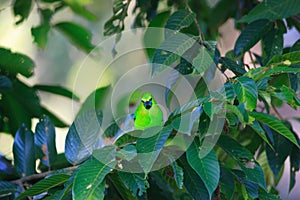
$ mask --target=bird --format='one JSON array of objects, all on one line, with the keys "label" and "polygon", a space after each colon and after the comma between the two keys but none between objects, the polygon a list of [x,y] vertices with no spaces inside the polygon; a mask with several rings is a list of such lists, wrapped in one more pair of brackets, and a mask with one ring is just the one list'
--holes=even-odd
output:
[{"label": "bird", "polygon": [[163,124],[163,113],[160,107],[159,106],[151,93],[144,93],[142,96],[141,100],[134,114],[134,126],[135,130],[144,130],[147,128],[157,126],[162,126]]}]

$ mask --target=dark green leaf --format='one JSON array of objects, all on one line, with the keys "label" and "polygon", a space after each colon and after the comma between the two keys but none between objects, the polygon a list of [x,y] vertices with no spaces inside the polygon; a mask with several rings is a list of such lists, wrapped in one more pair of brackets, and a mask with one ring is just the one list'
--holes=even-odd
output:
[{"label": "dark green leaf", "polygon": [[91,42],[92,36],[90,32],[85,28],[77,24],[70,22],[60,22],[62,23],[58,23],[53,26],[55,28],[61,32],[73,43],[79,48],[88,53],[94,49],[95,47]]},{"label": "dark green leaf", "polygon": [[25,125],[22,125],[22,126],[16,133],[13,145],[14,165],[16,170],[21,177],[27,176],[31,175],[35,173],[35,156],[34,141],[34,137],[32,131],[25,127]]},{"label": "dark green leaf", "polygon": [[192,63],[195,68],[197,72],[198,73],[200,74],[204,72],[210,67],[213,65],[214,65],[213,57],[208,53],[207,49],[203,46],[202,45],[199,49],[199,52],[197,56],[193,59],[193,63]]},{"label": "dark green leaf", "polygon": [[34,137],[34,141],[36,146],[37,146],[37,152],[42,163],[44,165],[50,168],[54,162],[56,158],[57,154],[55,139],[56,133],[55,135],[55,130],[54,126],[50,120],[47,116],[43,116],[40,120],[40,121],[36,126]]},{"label": "dark green leaf", "polygon": [[280,134],[285,137],[293,143],[299,148],[300,148],[294,135],[293,134],[281,121],[274,117],[270,115],[264,113],[254,112],[248,113],[257,120],[263,123],[264,123],[274,130]]},{"label": "dark green leaf", "polygon": [[97,16],[86,9],[85,6],[80,3],[80,1],[66,0],[64,0],[72,10],[72,11],[78,15],[79,15],[91,21],[95,21],[97,20]]},{"label": "dark green leaf", "polygon": [[18,200],[28,196],[33,196],[47,191],[52,188],[57,186],[62,185],[67,181],[70,176],[66,174],[55,174],[48,177],[38,182],[28,189],[26,191],[16,198],[16,200]]},{"label": "dark green leaf", "polygon": [[171,164],[170,164],[173,170],[174,176],[175,181],[179,189],[182,189],[183,185],[183,181],[184,175],[183,169],[177,164],[177,162],[172,159],[171,161],[170,159]]},{"label": "dark green leaf", "polygon": [[85,112],[78,116],[72,124],[67,134],[65,145],[65,155],[68,161],[74,165],[80,163],[88,158],[91,154],[97,139],[102,121],[103,116],[101,111],[90,110],[90,111]]},{"label": "dark green leaf", "polygon": [[272,131],[274,140],[273,145],[273,149],[267,146],[266,149],[266,153],[269,165],[276,179],[278,178],[280,171],[283,166],[285,161],[289,155],[293,146],[289,140],[277,133]]},{"label": "dark green leaf", "polygon": [[208,92],[208,87],[204,78],[200,78],[200,79],[197,83],[194,89],[194,92],[197,98],[201,98],[205,97]]},{"label": "dark green leaf", "polygon": [[[138,159],[141,166],[146,174],[148,174],[151,170],[161,151],[168,138],[172,131],[173,130],[171,126],[168,126],[164,127],[160,130],[156,129],[159,127],[151,127],[147,129],[144,131],[142,136],[138,138],[136,146],[138,155]],[[154,136],[149,136],[150,132]]]},{"label": "dark green leaf", "polygon": [[136,157],[137,155],[137,151],[134,145],[127,145],[121,149],[117,152],[117,157],[122,158],[120,159],[125,160],[129,161]]},{"label": "dark green leaf", "polygon": [[251,181],[258,184],[260,187],[265,188],[266,186],[263,172],[261,168],[255,160],[254,162],[254,158],[251,152],[246,148],[240,144],[235,140],[227,136],[223,135],[221,135],[217,144],[231,157],[235,159],[245,174],[248,181]]},{"label": "dark green leaf", "polygon": [[263,190],[259,190],[259,199],[262,200],[281,200],[280,196],[278,195],[273,194],[271,193],[267,193],[267,192]]},{"label": "dark green leaf", "polygon": [[11,91],[12,87],[13,87],[12,82],[7,76],[1,75],[0,76],[0,93],[5,93],[9,91]]},{"label": "dark green leaf", "polygon": [[[0,197],[4,199],[11,199],[18,195],[19,192],[20,194],[20,189],[15,185],[9,182],[5,181],[0,181]],[[9,198],[4,198],[7,197]]]},{"label": "dark green leaf", "polygon": [[232,174],[227,168],[223,167],[221,167],[220,180],[220,191],[225,195],[226,199],[232,199],[235,188],[235,184],[233,175]]},{"label": "dark green leaf", "polygon": [[234,50],[234,54],[235,56],[239,56],[243,54],[252,48],[259,40],[263,38],[266,33],[270,30],[273,24],[270,21],[266,20],[258,20],[254,22],[253,22],[245,27],[245,28],[241,33],[238,38],[235,44]]},{"label": "dark green leaf", "polygon": [[16,0],[14,1],[13,10],[14,14],[17,19],[16,24],[20,24],[22,22],[26,19],[27,19],[31,11],[32,7],[32,0]]},{"label": "dark green leaf", "polygon": [[300,5],[298,1],[299,0],[284,0],[286,1],[278,0],[267,0],[269,1],[264,1],[259,4],[252,10],[250,12],[248,15],[246,15],[239,20],[239,22],[252,22],[259,19],[266,19],[273,20],[287,18],[294,15],[298,14],[300,9]]},{"label": "dark green leaf", "polygon": [[74,180],[74,184],[72,193],[73,195],[73,199],[75,200],[90,199],[97,199],[98,195],[97,191],[99,187],[104,180],[105,176],[109,173],[116,164],[116,160],[113,160],[108,163],[104,164],[95,158],[91,158],[93,159],[89,160],[80,167],[76,173]]},{"label": "dark green leaf", "polygon": [[186,189],[192,196],[195,200],[205,200],[210,199],[208,190],[207,190],[206,186],[198,174],[193,169],[188,163],[185,157],[185,155],[183,155],[179,160],[179,164],[180,164],[184,171],[184,185]]},{"label": "dark green leaf", "polygon": [[277,55],[281,55],[283,51],[283,34],[281,30],[277,29],[271,29],[265,36],[262,40],[262,44],[264,53],[264,57],[263,62],[266,63],[274,56]]},{"label": "dark green leaf", "polygon": [[[177,34],[170,37],[161,44],[161,45],[156,51],[153,58],[152,63],[152,70],[151,75],[154,76],[168,67],[172,66],[172,64],[179,60],[182,57],[188,59],[185,57],[183,57],[184,53],[193,46],[196,42],[195,38],[182,34]],[[186,60],[191,63],[193,61],[191,60]]]},{"label": "dark green leaf", "polygon": [[126,187],[128,189],[133,192],[134,195],[142,196],[144,192],[145,193],[147,189],[148,187],[149,189],[149,184],[147,180],[145,179],[143,174],[128,173],[126,172],[119,171],[119,175],[121,179]]},{"label": "dark green leaf", "polygon": [[7,71],[12,74],[14,75],[18,73],[19,73],[28,78],[29,76],[30,78],[33,74],[33,69],[35,66],[34,62],[27,56],[19,53],[14,53],[8,49],[0,48],[0,68],[5,71]]},{"label": "dark green leaf", "polygon": [[238,98],[240,104],[245,103],[245,106],[247,110],[253,110],[256,108],[258,96],[258,92],[256,83],[250,78],[246,76],[241,76],[243,77],[239,77],[236,79],[236,83],[233,85]]},{"label": "dark green leaf", "polygon": [[220,176],[220,170],[218,161],[214,151],[209,152],[205,157],[201,158],[200,159],[199,154],[200,148],[199,150],[199,145],[194,141],[190,146],[187,151],[187,158],[188,162],[190,165],[196,172],[201,178],[209,194],[210,198],[215,190],[217,188]]},{"label": "dark green leaf", "polygon": [[227,69],[231,70],[234,73],[239,76],[245,74],[246,72],[246,71],[243,67],[239,65],[234,61],[229,58],[225,57],[221,57],[219,60],[219,61],[222,65],[222,68],[224,72]]},{"label": "dark green leaf", "polygon": [[44,49],[47,44],[48,40],[48,34],[50,30],[50,25],[48,24],[44,24],[34,27],[31,28],[31,33],[34,39],[34,41],[37,45],[40,48]]},{"label": "dark green leaf", "polygon": [[272,149],[272,146],[267,138],[266,134],[264,130],[261,126],[258,121],[254,120],[251,126],[250,127],[264,140]]},{"label": "dark green leaf", "polygon": [[166,28],[165,33],[165,38],[167,38],[173,35],[174,35],[182,29],[187,27],[190,26],[196,17],[196,13],[192,13],[187,10],[179,10],[175,12],[169,17],[169,18],[165,27]]},{"label": "dark green leaf", "polygon": [[137,199],[136,195],[132,195],[134,194],[129,190],[128,190],[124,184],[124,183],[121,179],[118,173],[114,172],[112,172],[107,176],[110,181],[120,196],[124,199],[136,200]]},{"label": "dark green leaf", "polygon": [[72,99],[76,101],[79,101],[79,97],[77,96],[71,91],[61,86],[47,85],[35,85],[33,88],[38,90],[47,92],[59,95]]},{"label": "dark green leaf", "polygon": [[[290,155],[290,178],[289,191],[291,191],[295,185],[296,183],[296,173],[299,171],[300,167],[300,151],[298,147],[292,146],[292,147]],[[299,138],[297,138],[298,142],[299,144]]]}]

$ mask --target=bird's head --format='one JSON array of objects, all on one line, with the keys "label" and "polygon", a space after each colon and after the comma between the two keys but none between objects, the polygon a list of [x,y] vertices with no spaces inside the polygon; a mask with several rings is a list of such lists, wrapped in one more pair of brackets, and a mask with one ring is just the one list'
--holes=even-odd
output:
[{"label": "bird's head", "polygon": [[143,95],[141,99],[141,102],[146,109],[149,110],[155,102],[155,101],[152,94],[148,93],[147,93],[143,94]]}]

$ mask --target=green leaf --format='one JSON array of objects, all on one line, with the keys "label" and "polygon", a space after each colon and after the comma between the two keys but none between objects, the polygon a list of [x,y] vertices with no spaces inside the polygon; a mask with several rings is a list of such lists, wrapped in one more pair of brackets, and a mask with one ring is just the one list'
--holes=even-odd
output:
[{"label": "green leaf", "polygon": [[[300,167],[300,149],[295,147],[296,146],[292,146],[292,148],[290,154],[290,177],[289,192],[293,189],[296,183],[296,173],[299,171]],[[299,144],[299,138],[297,138],[298,142]]]},{"label": "green leaf", "polygon": [[171,124],[173,128],[181,133],[189,135],[191,135],[191,134],[193,127],[195,121],[200,117],[203,112],[202,105],[200,105],[200,106],[194,109],[193,110],[192,112],[188,112],[183,114],[179,117],[175,118],[172,122],[172,124]]},{"label": "green leaf", "polygon": [[175,109],[169,116],[168,121],[172,121],[170,120],[173,119],[173,118],[178,116],[179,115],[191,110],[196,107],[198,107],[204,102],[210,101],[208,100],[211,98],[207,97],[203,97],[205,98],[200,98],[189,102]]},{"label": "green leaf", "polygon": [[272,131],[274,140],[273,145],[273,149],[267,146],[266,149],[266,153],[269,165],[276,179],[280,178],[279,177],[279,174],[283,166],[285,161],[289,155],[293,146],[289,140],[277,133]]},{"label": "green leaf", "polygon": [[117,152],[117,157],[121,158],[120,159],[129,161],[136,157],[137,155],[137,151],[134,145],[127,145],[118,151]]},{"label": "green leaf", "polygon": [[195,200],[201,200],[210,199],[210,195],[206,187],[206,186],[200,177],[189,164],[186,159],[184,154],[179,160],[179,164],[180,164],[184,171],[184,185],[186,189],[192,196]]},{"label": "green leaf", "polygon": [[298,14],[300,9],[299,1],[297,0],[287,0],[283,1],[279,0],[265,0],[259,4],[253,9],[252,9],[248,15],[246,15],[239,20],[239,22],[252,22],[259,19],[267,19],[272,20],[288,18],[289,17]]},{"label": "green leaf", "polygon": [[62,0],[67,3],[67,4],[75,14],[79,15],[91,21],[95,21],[97,20],[97,16],[89,11],[85,8],[84,4],[80,3],[83,1],[69,0]]},{"label": "green leaf", "polygon": [[124,183],[121,179],[118,173],[114,172],[111,173],[107,175],[108,178],[114,187],[115,189],[118,193],[124,199],[136,200],[137,198],[137,196],[135,195],[129,190],[127,188],[124,184]]},{"label": "green leaf", "polygon": [[1,75],[0,76],[0,93],[5,93],[12,90],[13,87],[12,82],[7,76]]},{"label": "green leaf", "polygon": [[200,74],[204,72],[210,67],[214,64],[213,58],[211,56],[208,52],[206,48],[203,46],[202,45],[199,49],[199,52],[197,56],[193,59],[193,63],[192,63],[195,68],[197,72],[198,73]]},{"label": "green leaf", "polygon": [[228,136],[222,135],[220,135],[217,145],[221,147],[226,153],[235,159],[235,160],[244,162],[245,161],[249,161],[254,158],[252,154],[248,149],[241,145],[236,141]]},{"label": "green leaf", "polygon": [[231,70],[234,73],[239,76],[240,76],[246,73],[246,70],[241,66],[236,63],[236,62],[229,58],[225,57],[221,57],[219,60],[219,61],[222,65],[222,70],[225,71],[227,69]]},{"label": "green leaf", "polygon": [[49,85],[34,85],[33,88],[37,90],[43,91],[55,94],[69,98],[73,100],[78,101],[80,100],[78,96],[77,96],[71,91],[61,86]]},{"label": "green leaf", "polygon": [[34,137],[34,142],[37,148],[36,149],[42,164],[50,168],[54,162],[56,158],[57,154],[55,139],[56,133],[55,135],[55,130],[54,126],[50,120],[47,116],[43,116],[40,120],[38,124],[36,126]]},{"label": "green leaf", "polygon": [[[164,29],[160,29],[161,26],[162,27],[164,27],[165,24],[170,15],[170,11],[166,11],[158,14],[151,20],[145,32],[143,39],[143,41],[146,53],[147,53],[149,60],[152,60],[156,50],[160,46],[164,39]],[[159,28],[151,28],[153,27],[160,27]]]},{"label": "green leaf", "polygon": [[258,121],[254,120],[252,124],[250,126],[266,143],[272,148],[273,148],[268,139],[267,138],[266,134],[264,130],[261,126]]},{"label": "green leaf", "polygon": [[32,76],[33,74],[33,69],[35,66],[34,62],[27,56],[23,54],[18,53],[14,53],[10,50],[8,49],[0,48],[0,68],[5,71],[9,72],[10,74],[15,75],[19,73],[28,78]]},{"label": "green leaf", "polygon": [[21,177],[27,176],[31,175],[35,173],[35,156],[34,141],[34,137],[32,131],[25,127],[25,125],[22,125],[22,126],[16,133],[13,145],[14,165],[17,172]]},{"label": "green leaf", "polygon": [[274,56],[277,55],[281,55],[283,51],[283,34],[281,30],[272,28],[269,32],[268,32],[262,40],[262,42],[264,57],[263,62],[266,63]]},{"label": "green leaf", "polygon": [[235,159],[245,174],[248,181],[252,181],[252,182],[256,183],[263,188],[267,187],[266,186],[263,172],[261,168],[255,160],[254,162],[254,158],[251,152],[246,148],[240,144],[235,140],[227,136],[223,135],[221,135],[217,144],[231,157]]},{"label": "green leaf", "polygon": [[101,111],[90,110],[78,116],[72,124],[68,132],[66,137],[65,148],[65,155],[68,161],[74,165],[80,163],[85,160],[91,155],[99,133],[102,120],[103,116]]},{"label": "green leaf", "polygon": [[267,125],[272,129],[279,133],[280,134],[285,137],[293,143],[299,148],[300,148],[298,143],[294,135],[293,134],[281,121],[274,117],[265,113],[253,112],[248,113],[257,120]]},{"label": "green leaf", "polygon": [[32,7],[32,0],[15,0],[13,6],[13,10],[15,17],[17,17],[18,18],[16,22],[17,25],[24,21],[26,19],[27,19],[31,11]]},{"label": "green leaf", "polygon": [[33,196],[48,191],[48,190],[57,186],[62,185],[69,179],[70,175],[64,174],[55,174],[45,178],[38,182],[28,189],[14,200],[18,200],[28,196]]},{"label": "green leaf", "polygon": [[41,24],[41,25],[34,27],[31,28],[31,35],[32,35],[34,39],[34,43],[36,43],[39,48],[44,49],[46,47],[48,40],[48,34],[50,30],[50,25],[48,24]]},{"label": "green leaf", "polygon": [[[180,59],[186,51],[192,47],[196,42],[195,38],[182,34],[177,34],[170,37],[161,44],[161,45],[156,51],[153,58],[152,63],[152,71],[151,73],[152,77],[154,76],[168,67],[169,67],[174,63]],[[192,62],[192,60],[188,60],[188,62]]]},{"label": "green leaf", "polygon": [[98,88],[94,91],[86,98],[79,111],[77,115],[78,116],[87,111],[92,110],[104,110],[105,102],[106,99],[111,89],[111,86],[109,85],[99,88]]},{"label": "green leaf", "polygon": [[130,173],[119,171],[118,173],[120,177],[127,189],[128,189],[133,192],[134,195],[142,196],[150,186],[149,185],[148,181],[144,178],[142,174]]},{"label": "green leaf", "polygon": [[113,160],[108,163],[104,164],[95,158],[92,158],[85,163],[80,167],[76,173],[74,180],[74,184],[72,193],[73,195],[74,200],[91,199],[95,199],[98,195],[97,190],[98,190],[106,175],[111,172],[112,168],[111,167],[116,165],[117,161]]},{"label": "green leaf", "polygon": [[95,47],[92,43],[91,45],[92,34],[85,28],[79,25],[72,22],[62,22],[55,24],[53,27],[64,34],[71,42],[79,48],[88,53],[92,51]]},{"label": "green leaf", "polygon": [[258,96],[258,92],[256,83],[250,78],[246,76],[241,76],[243,77],[239,77],[236,79],[236,83],[233,86],[235,90],[235,94],[236,93],[240,104],[245,103],[245,106],[247,110],[253,110],[256,108]]},{"label": "green leaf", "polygon": [[[15,185],[7,181],[0,181],[0,197],[2,197],[4,199],[9,199],[14,198],[19,192],[20,194],[20,189]],[[12,196],[14,197],[11,197]],[[8,198],[5,198],[6,197]]]},{"label": "green leaf", "polygon": [[267,192],[263,190],[259,190],[259,199],[262,200],[281,200],[280,196],[278,195],[273,194],[271,193],[267,193]]},{"label": "green leaf", "polygon": [[184,174],[183,169],[178,165],[176,161],[172,159],[171,161],[170,159],[171,164],[170,164],[173,170],[174,176],[173,174],[176,183],[179,189],[182,189],[183,188],[183,184]]},{"label": "green leaf", "polygon": [[281,55],[277,55],[272,58],[266,65],[267,66],[271,66],[275,68],[278,67],[287,67],[291,65],[296,64],[300,62],[300,51],[295,51],[293,52],[288,53]]},{"label": "green leaf", "polygon": [[242,31],[237,40],[234,47],[234,55],[237,57],[243,54],[252,48],[259,40],[263,38],[266,33],[270,30],[273,24],[270,21],[266,20],[258,20],[254,22],[253,22],[245,27],[246,28]]},{"label": "green leaf", "polygon": [[195,96],[198,98],[201,98],[205,97],[208,92],[208,87],[204,78],[201,77],[199,81],[197,83],[194,89]]},{"label": "green leaf", "polygon": [[235,184],[233,175],[230,171],[230,170],[224,167],[221,167],[220,180],[220,191],[225,195],[226,199],[232,199],[234,192],[235,188]]},{"label": "green leaf", "polygon": [[[147,129],[144,131],[142,136],[137,139],[136,146],[138,155],[138,159],[141,166],[146,174],[148,174],[151,170],[161,151],[168,138],[172,131],[173,130],[171,126],[170,125],[165,127],[163,127],[158,133],[157,127],[151,127]],[[150,132],[153,136],[149,136]]]},{"label": "green leaf", "polygon": [[196,14],[188,11],[189,10],[177,10],[179,11],[174,12],[169,18],[165,27],[165,38],[167,38],[173,35],[174,35],[182,29],[190,26],[195,19],[196,18]]},{"label": "green leaf", "polygon": [[199,155],[200,150],[198,145],[195,140],[194,141],[190,146],[187,151],[187,160],[190,165],[196,172],[201,178],[209,194],[210,198],[215,190],[217,188],[220,176],[220,172],[219,163],[217,159],[216,155],[213,150],[209,153],[203,158],[200,158]]}]

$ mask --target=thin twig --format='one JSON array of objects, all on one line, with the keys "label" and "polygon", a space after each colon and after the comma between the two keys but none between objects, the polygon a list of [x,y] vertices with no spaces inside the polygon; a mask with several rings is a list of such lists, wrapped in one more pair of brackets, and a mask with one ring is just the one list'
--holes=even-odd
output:
[{"label": "thin twig", "polygon": [[275,107],[275,106],[271,104],[271,107],[274,112],[276,117],[281,120],[283,120],[283,118],[276,108]]},{"label": "thin twig", "polygon": [[[194,21],[195,24],[199,33],[199,37],[201,42],[205,41],[204,40],[204,38],[203,33],[199,24],[197,20],[197,18],[195,18]],[[187,9],[190,13],[194,13],[190,7],[188,3],[188,0],[185,0],[185,4]]]},{"label": "thin twig", "polygon": [[227,81],[231,80],[230,79],[226,74],[225,71],[223,72],[220,67],[216,64],[217,69],[226,77]]},{"label": "thin twig", "polygon": [[252,51],[248,51],[248,53],[249,55],[254,68],[256,68],[255,62],[251,52]]}]

